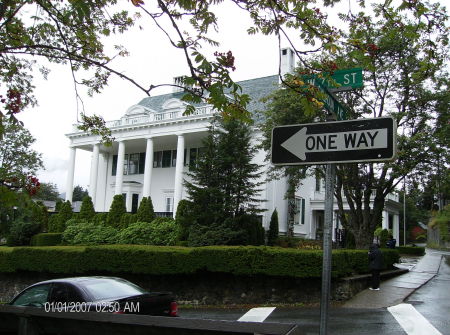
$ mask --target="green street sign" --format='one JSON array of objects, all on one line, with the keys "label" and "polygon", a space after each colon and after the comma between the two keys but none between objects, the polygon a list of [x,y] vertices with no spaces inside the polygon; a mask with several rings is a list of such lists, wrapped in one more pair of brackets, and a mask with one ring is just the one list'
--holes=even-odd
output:
[{"label": "green street sign", "polygon": [[345,107],[341,104],[333,94],[323,85],[319,82],[317,82],[316,85],[319,89],[321,92],[325,93],[326,97],[322,102],[324,103],[324,107],[331,113],[335,115],[337,120],[345,120],[347,119],[347,115]]},{"label": "green street sign", "polygon": [[331,80],[327,79],[327,75],[325,73],[324,78],[320,78],[317,76],[303,76],[304,80],[313,85],[318,87],[318,83],[322,84],[325,87],[331,92],[338,92],[347,91],[363,87],[363,79],[362,68],[353,68],[351,69],[336,70],[331,77],[337,84],[331,82]]}]

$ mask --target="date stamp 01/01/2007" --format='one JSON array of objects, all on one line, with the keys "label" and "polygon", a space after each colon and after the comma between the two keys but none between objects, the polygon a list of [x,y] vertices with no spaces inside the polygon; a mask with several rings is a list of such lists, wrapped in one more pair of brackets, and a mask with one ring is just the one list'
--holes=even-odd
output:
[{"label": "date stamp 01/01/2007", "polygon": [[45,312],[94,312],[117,313],[139,313],[139,302],[127,302],[121,306],[118,302],[46,302],[44,305]]}]

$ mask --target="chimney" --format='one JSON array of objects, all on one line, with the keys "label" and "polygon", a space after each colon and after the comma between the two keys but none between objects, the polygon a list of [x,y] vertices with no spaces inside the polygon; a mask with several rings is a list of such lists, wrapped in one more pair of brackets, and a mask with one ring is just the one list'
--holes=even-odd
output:
[{"label": "chimney", "polygon": [[280,58],[281,60],[280,65],[280,69],[281,77],[284,78],[284,76],[288,73],[292,73],[295,67],[295,60],[294,51],[290,48],[282,48],[280,51]]},{"label": "chimney", "polygon": [[173,84],[178,86],[173,86],[173,93],[180,92],[184,91],[184,87],[183,78],[185,76],[178,76],[173,78]]}]

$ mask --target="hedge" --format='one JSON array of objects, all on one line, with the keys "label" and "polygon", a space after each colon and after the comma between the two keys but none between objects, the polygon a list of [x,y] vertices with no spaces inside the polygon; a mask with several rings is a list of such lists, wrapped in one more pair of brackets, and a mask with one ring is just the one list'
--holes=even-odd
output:
[{"label": "hedge", "polygon": [[[182,247],[162,247],[137,245],[108,245],[104,246],[85,246],[69,247],[65,246],[47,247],[24,247],[0,248],[0,272],[12,272],[19,270],[58,273],[79,273],[92,272],[127,273],[161,275],[174,274],[188,274],[205,271],[210,272],[229,273],[237,275],[255,275],[282,276],[302,278],[320,278],[322,271],[322,251],[314,250],[301,250],[272,247],[225,247],[217,246],[192,248]],[[368,273],[368,259],[366,250],[333,250],[332,277],[339,277],[347,276],[356,273]],[[393,263],[398,262],[399,256],[396,249],[387,249],[383,251],[386,268],[391,268]]]},{"label": "hedge", "polygon": [[30,243],[33,246],[53,246],[61,244],[62,240],[62,233],[40,233],[33,236]]},{"label": "hedge", "polygon": [[398,250],[399,254],[412,255],[414,255],[421,256],[425,254],[425,248],[423,247],[412,247],[404,246],[400,246],[395,248]]}]

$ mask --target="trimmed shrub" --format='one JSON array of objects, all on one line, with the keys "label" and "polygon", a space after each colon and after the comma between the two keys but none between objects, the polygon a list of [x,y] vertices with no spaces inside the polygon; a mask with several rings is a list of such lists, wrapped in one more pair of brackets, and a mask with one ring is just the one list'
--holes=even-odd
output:
[{"label": "trimmed shrub", "polygon": [[87,195],[83,197],[83,198],[79,214],[78,219],[89,221],[93,219],[95,215],[95,211],[92,199],[89,195]]},{"label": "trimmed shrub", "polygon": [[205,225],[195,224],[191,227],[188,238],[188,245],[197,247],[200,246],[223,245],[235,245],[244,244],[244,241],[246,233],[244,230],[245,229],[237,230],[233,227],[233,219],[229,219],[222,223],[214,223],[209,225]]},{"label": "trimmed shrub", "polygon": [[48,220],[48,232],[57,232],[59,230],[58,225],[58,215],[56,214],[52,215],[51,215]]},{"label": "trimmed shrub", "polygon": [[122,215],[119,228],[120,230],[124,229],[130,225],[131,224],[137,222],[137,216],[136,214],[126,213]]},{"label": "trimmed shrub", "polygon": [[158,217],[154,219],[151,223],[157,225],[161,223],[170,222],[175,221],[172,218],[168,217]]},{"label": "trimmed shrub", "polygon": [[41,231],[47,231],[48,229],[48,222],[49,216],[48,211],[44,204],[40,201],[36,202],[37,203],[32,202],[33,206],[32,204],[31,210],[32,212],[31,217],[31,221],[35,223],[39,223]]},{"label": "trimmed shrub", "polygon": [[61,232],[61,233],[65,230],[66,224],[67,221],[72,218],[73,214],[72,207],[70,201],[67,201],[63,203],[63,204],[60,212],[56,215],[54,216],[56,217],[55,222],[52,222],[52,224],[49,223],[49,232]]},{"label": "trimmed shrub", "polygon": [[120,227],[121,219],[122,215],[126,213],[126,208],[125,201],[123,195],[115,195],[112,202],[107,218],[107,222],[106,222],[108,226],[116,228]]},{"label": "trimmed shrub", "polygon": [[[175,274],[187,274],[203,271],[234,274],[235,275],[261,275],[306,278],[320,278],[322,273],[322,251],[288,249],[268,247],[238,247],[216,246],[196,248],[123,245],[109,245],[105,246],[77,247],[26,247],[0,248],[0,272],[12,272],[20,270],[56,273],[80,273],[104,271],[112,273],[131,273],[160,275]],[[355,273],[368,273],[368,263],[367,250],[333,250],[332,263],[332,277],[343,277]],[[382,252],[387,269],[398,261],[398,252],[394,249],[387,249]]]},{"label": "trimmed shrub", "polygon": [[115,243],[116,239],[116,236],[118,232],[115,228],[107,226],[97,225],[91,222],[79,221],[73,224],[69,224],[63,234],[63,241],[68,244],[75,245],[89,245],[108,244]]},{"label": "trimmed shrub", "polygon": [[108,213],[106,212],[102,213],[96,213],[92,220],[91,221],[96,224],[99,225],[106,225],[107,223],[107,221]]},{"label": "trimmed shrub", "polygon": [[17,246],[30,245],[30,243],[32,236],[40,232],[41,227],[40,223],[36,222],[26,222],[17,220],[13,222],[10,228],[9,234],[7,237],[7,246]]},{"label": "trimmed shrub", "polygon": [[244,230],[244,235],[241,244],[246,245],[264,245],[264,229],[259,219],[256,215],[246,214],[238,216],[233,219],[233,225],[235,226],[235,230],[239,231],[240,230]]},{"label": "trimmed shrub", "polygon": [[30,244],[33,246],[53,246],[61,244],[62,240],[62,233],[41,233],[33,236]]},{"label": "trimmed shrub", "polygon": [[179,228],[180,235],[179,236],[179,240],[184,241],[188,240],[189,232],[190,228],[194,220],[190,212],[191,205],[192,205],[190,201],[184,199],[179,201],[176,213],[175,221]]},{"label": "trimmed shrub", "polygon": [[[51,246],[46,247],[15,247],[9,252],[4,253],[3,250],[0,250],[0,269],[5,270],[6,267],[6,272],[13,272],[21,270],[26,271],[30,271],[56,273],[84,273],[90,269],[87,267],[85,247]],[[5,266],[1,266],[5,261]]]},{"label": "trimmed shrub", "polygon": [[64,203],[64,201],[60,199],[59,198],[56,202],[55,207],[55,212],[60,212]]},{"label": "trimmed shrub", "polygon": [[382,229],[382,230],[379,236],[380,244],[380,245],[383,249],[385,247],[387,242],[389,238],[390,233],[388,229]]},{"label": "trimmed shrub", "polygon": [[272,246],[276,245],[275,244],[277,239],[278,239],[279,231],[278,214],[276,208],[272,213],[271,217],[268,234],[267,237],[267,245]]},{"label": "trimmed shrub", "polygon": [[143,197],[140,203],[137,213],[136,212],[137,217],[137,221],[142,222],[147,222],[149,223],[153,221],[156,217],[155,212],[154,214],[154,209],[151,197]]},{"label": "trimmed shrub", "polygon": [[117,242],[121,244],[132,244],[155,245],[163,246],[174,245],[176,244],[179,232],[174,220],[167,219],[163,221],[159,220],[155,220],[151,223],[143,222],[137,222],[131,224],[126,228],[117,234]]},{"label": "trimmed shrub", "polygon": [[414,247],[402,246],[398,246],[400,247],[396,247],[396,248],[400,254],[409,255],[414,255],[421,256],[425,254],[425,248],[423,247]]}]

